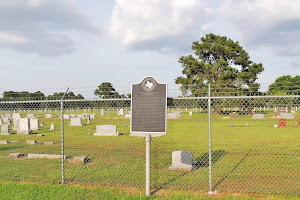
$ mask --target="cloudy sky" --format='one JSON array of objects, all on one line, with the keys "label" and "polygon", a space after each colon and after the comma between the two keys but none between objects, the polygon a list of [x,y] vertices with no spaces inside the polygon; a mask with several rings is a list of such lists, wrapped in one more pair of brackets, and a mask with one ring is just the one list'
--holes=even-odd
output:
[{"label": "cloudy sky", "polygon": [[172,87],[175,78],[181,75],[182,68],[178,61],[179,56],[193,53],[190,49],[193,42],[210,33],[226,36],[240,43],[250,55],[252,61],[263,64],[265,69],[259,77],[258,81],[265,88],[278,77],[284,75],[300,75],[300,0],[294,0],[158,0],[13,0],[0,0],[0,93],[9,90],[19,91],[23,90],[34,91],[38,89],[43,91],[60,90],[69,87],[75,91],[93,90],[101,83],[107,81],[112,83],[120,93],[130,88],[130,84],[138,82],[144,77],[148,75],[154,76],[159,82],[166,82]]}]

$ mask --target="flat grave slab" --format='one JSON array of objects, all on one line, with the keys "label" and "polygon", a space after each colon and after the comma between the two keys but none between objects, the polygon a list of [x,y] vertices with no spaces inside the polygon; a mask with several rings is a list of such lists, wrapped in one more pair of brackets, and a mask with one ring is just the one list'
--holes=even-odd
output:
[{"label": "flat grave slab", "polygon": [[96,136],[118,136],[119,134],[117,130],[117,126],[115,125],[97,125],[96,128],[96,132],[93,134]]}]

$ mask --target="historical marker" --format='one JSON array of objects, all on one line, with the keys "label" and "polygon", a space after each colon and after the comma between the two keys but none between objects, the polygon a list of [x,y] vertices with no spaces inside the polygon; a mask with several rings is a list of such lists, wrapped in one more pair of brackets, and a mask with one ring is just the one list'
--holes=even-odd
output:
[{"label": "historical marker", "polygon": [[142,82],[137,84],[132,84],[131,99],[131,136],[144,136],[148,134],[152,137],[156,137],[161,136],[166,134],[167,130],[167,84],[161,84],[156,81],[153,77],[147,77],[142,80]]}]

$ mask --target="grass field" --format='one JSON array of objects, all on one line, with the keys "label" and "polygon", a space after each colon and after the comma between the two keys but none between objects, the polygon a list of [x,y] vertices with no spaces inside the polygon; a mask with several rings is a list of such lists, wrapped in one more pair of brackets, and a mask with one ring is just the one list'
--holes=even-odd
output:
[{"label": "grass field", "polygon": [[[238,119],[231,119],[224,115],[212,115],[213,187],[220,191],[232,191],[300,194],[300,128],[297,128],[297,121],[300,117],[299,110],[294,119],[287,119],[287,128],[274,128],[274,124],[278,124],[278,118],[271,118],[274,112],[265,112],[266,119],[257,120],[251,119],[251,115],[240,115]],[[100,116],[100,110],[96,110],[96,119],[91,120],[92,124],[79,127],[68,126],[70,120],[65,120],[65,154],[73,157],[79,155],[86,155],[92,160],[87,164],[73,165],[71,159],[67,159],[65,163],[65,178],[67,183],[72,184],[123,186],[130,187],[143,188],[145,181],[145,142],[143,138],[129,136],[129,126],[130,120],[116,115],[116,111],[105,112],[104,116]],[[186,110],[182,109],[182,116],[177,119],[168,120],[168,132],[166,136],[152,139],[152,161],[151,165],[152,171],[152,178],[151,182],[152,190],[167,189],[193,190],[207,191],[209,182],[208,169],[208,114],[203,112],[194,112],[191,117]],[[47,183],[59,183],[61,179],[61,160],[35,159],[7,159],[9,153],[18,152],[25,154],[34,153],[60,154],[61,150],[60,118],[44,119],[45,112],[35,111],[36,116],[45,124],[32,135],[0,135],[0,140],[19,141],[5,145],[0,145],[0,180],[11,181],[25,181]],[[169,170],[172,160],[172,151],[184,150],[193,152],[193,159],[197,161],[199,168],[193,171],[175,171]],[[117,125],[119,131],[123,135],[116,137],[107,137],[93,136],[96,126],[104,124]],[[38,140],[38,145],[27,145],[25,141],[30,139]],[[55,145],[47,146],[43,145],[43,141],[53,141]],[[55,124],[56,131],[48,131],[51,123]],[[77,111],[64,113],[67,114],[77,114]],[[59,115],[59,112],[52,112],[52,116]],[[44,137],[36,137],[40,133],[44,134]],[[28,113],[22,113],[23,118]],[[83,109],[79,113],[84,113]],[[86,124],[85,119],[82,124]]]},{"label": "grass field", "polygon": [[43,185],[35,183],[25,183],[2,181],[0,184],[0,200],[16,200],[23,199],[21,200],[42,199],[44,200],[49,199],[62,200],[87,199],[125,199],[141,199],[139,200],[148,199],[170,199],[174,200],[197,199],[205,200],[218,199],[230,200],[241,199],[249,200],[262,199],[274,200],[289,199],[299,199],[300,197],[297,195],[277,195],[263,194],[265,195],[257,194],[234,193],[230,194],[226,193],[222,193],[211,195],[202,192],[196,191],[161,190],[159,193],[156,193],[149,197],[146,197],[141,190],[136,189],[127,187],[128,188],[123,188],[99,186],[73,186],[67,185],[47,184]]}]

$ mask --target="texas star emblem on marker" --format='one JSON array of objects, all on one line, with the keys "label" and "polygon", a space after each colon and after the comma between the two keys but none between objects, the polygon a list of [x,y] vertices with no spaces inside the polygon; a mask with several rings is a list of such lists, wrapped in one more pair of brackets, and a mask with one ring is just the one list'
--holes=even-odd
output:
[{"label": "texas star emblem on marker", "polygon": [[149,81],[147,81],[145,85],[147,87],[150,89],[153,87],[153,83]]}]

